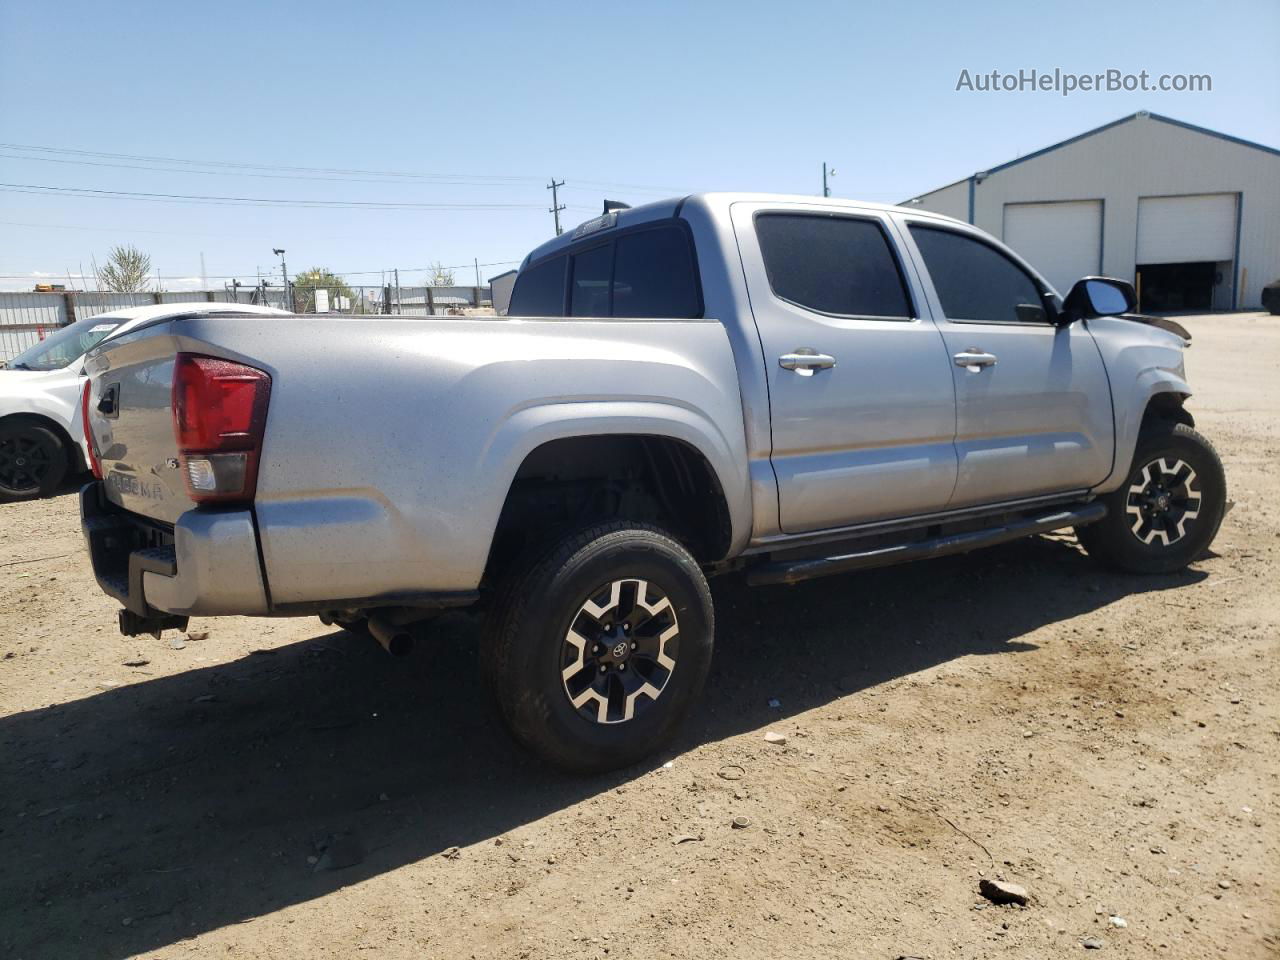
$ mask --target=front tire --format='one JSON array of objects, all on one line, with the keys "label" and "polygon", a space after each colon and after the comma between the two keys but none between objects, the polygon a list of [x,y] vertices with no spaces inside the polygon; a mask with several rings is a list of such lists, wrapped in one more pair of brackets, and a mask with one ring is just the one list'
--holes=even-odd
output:
[{"label": "front tire", "polygon": [[23,500],[49,496],[57,490],[68,470],[68,455],[59,437],[51,430],[35,423],[19,421],[0,427],[0,497],[12,500]]},{"label": "front tire", "polygon": [[1199,557],[1212,543],[1226,510],[1226,482],[1222,463],[1211,443],[1187,424],[1159,422],[1142,431],[1128,478],[1118,489],[1102,498],[1109,508],[1105,519],[1076,530],[1077,538],[1090,556],[1113,568],[1132,573],[1167,573],[1180,570]]},{"label": "front tire", "polygon": [[701,691],[709,666],[713,647],[714,615],[709,589],[698,563],[682,545],[657,528],[630,522],[612,522],[567,535],[523,571],[508,577],[499,589],[486,624],[483,646],[484,668],[508,730],[525,746],[560,769],[582,773],[598,772],[630,765],[669,741]]}]

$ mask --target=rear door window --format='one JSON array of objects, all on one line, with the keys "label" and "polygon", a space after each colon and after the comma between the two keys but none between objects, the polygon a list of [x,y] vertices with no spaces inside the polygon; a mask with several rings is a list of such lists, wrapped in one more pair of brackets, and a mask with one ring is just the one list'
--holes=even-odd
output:
[{"label": "rear door window", "polygon": [[877,221],[825,214],[797,213],[764,213],[756,218],[755,227],[771,289],[778,297],[814,311],[833,315],[875,318],[910,319],[914,313],[897,260],[881,225]]},{"label": "rear door window", "polygon": [[610,313],[610,282],[613,258],[613,243],[574,254],[570,315],[577,317],[608,317]]},{"label": "rear door window", "polygon": [[510,316],[551,317],[564,316],[566,256],[559,256],[522,270],[517,276],[508,310]]},{"label": "rear door window", "polygon": [[910,232],[923,258],[946,317],[952,321],[1002,323],[1047,323],[1049,319],[1039,287],[1029,274],[998,250],[973,238],[949,230],[910,225]]}]

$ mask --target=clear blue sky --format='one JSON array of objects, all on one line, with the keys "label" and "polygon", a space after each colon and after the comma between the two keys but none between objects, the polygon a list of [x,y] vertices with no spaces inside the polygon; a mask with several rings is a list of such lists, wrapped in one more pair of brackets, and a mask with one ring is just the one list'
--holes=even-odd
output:
[{"label": "clear blue sky", "polygon": [[[516,260],[551,233],[547,180],[564,178],[568,225],[595,214],[603,196],[634,202],[714,188],[817,193],[824,159],[837,169],[834,194],[893,203],[1143,108],[1263,143],[1280,146],[1280,4],[1273,0],[1029,3],[690,2],[596,3],[135,3],[0,1],[0,143],[226,163],[444,175],[444,180],[329,173],[296,180],[288,171],[168,164],[0,148],[0,182],[123,191],[280,199],[526,205],[465,209],[312,209],[199,205],[0,191],[0,275],[75,272],[119,241],[148,250],[163,275],[196,277],[203,251],[209,275],[237,274],[252,281],[256,267],[275,268],[271,247],[286,247],[291,271],[324,264],[358,282],[378,282],[381,268]],[[1088,73],[1107,69],[1212,75],[1211,93],[957,93],[959,73],[1032,68]],[[0,280],[2,287],[27,288],[31,280]]]}]

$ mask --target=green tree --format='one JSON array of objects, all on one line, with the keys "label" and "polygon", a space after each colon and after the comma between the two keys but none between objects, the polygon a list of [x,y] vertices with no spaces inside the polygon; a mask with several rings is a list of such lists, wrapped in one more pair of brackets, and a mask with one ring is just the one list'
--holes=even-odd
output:
[{"label": "green tree", "polygon": [[429,264],[427,270],[430,286],[455,286],[455,276],[453,271],[445,267],[438,261]]},{"label": "green tree", "polygon": [[96,278],[101,289],[119,293],[134,293],[146,290],[152,265],[151,257],[131,245],[112,247],[109,252],[106,265],[97,271]]},{"label": "green tree", "polygon": [[297,275],[293,280],[295,305],[298,312],[313,312],[315,308],[316,290],[323,289],[328,291],[330,310],[337,310],[336,298],[340,296],[349,298],[355,307],[355,294],[340,276],[323,267],[314,267]]}]

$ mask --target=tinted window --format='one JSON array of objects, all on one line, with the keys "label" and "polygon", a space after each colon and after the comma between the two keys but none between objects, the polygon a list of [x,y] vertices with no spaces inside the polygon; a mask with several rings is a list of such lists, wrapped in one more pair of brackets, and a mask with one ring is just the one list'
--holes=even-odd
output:
[{"label": "tinted window", "polygon": [[513,316],[564,316],[564,294],[566,257],[560,256],[523,270],[517,276],[507,314]]},{"label": "tinted window", "polygon": [[664,228],[619,236],[614,274],[612,315],[618,317],[691,318],[700,316],[698,289],[689,242],[684,232],[678,229]]},{"label": "tinted window", "polygon": [[[564,294],[566,279],[569,284],[568,316],[611,317],[697,318],[702,315],[693,249],[686,232],[676,227],[664,226],[623,234],[614,240],[526,268],[516,278],[508,314],[514,316],[565,316]],[[566,264],[572,276],[566,278]]]},{"label": "tinted window", "polygon": [[609,289],[613,255],[612,243],[576,254],[573,258],[573,269],[570,316],[609,317]]},{"label": "tinted window", "polygon": [[816,214],[764,214],[756,218],[756,230],[770,284],[776,296],[817,311],[841,315],[904,318],[911,317],[910,303],[897,262],[881,227],[873,221]]},{"label": "tinted window", "polygon": [[1040,290],[1028,274],[997,250],[976,240],[951,231],[912,226],[910,231],[922,255],[945,313],[949,319],[988,322],[1047,322]]}]

